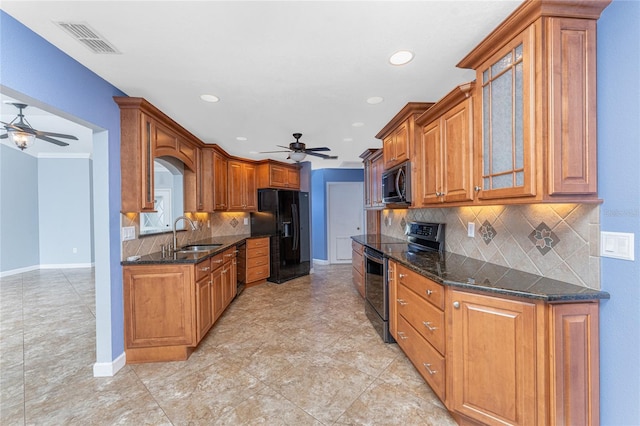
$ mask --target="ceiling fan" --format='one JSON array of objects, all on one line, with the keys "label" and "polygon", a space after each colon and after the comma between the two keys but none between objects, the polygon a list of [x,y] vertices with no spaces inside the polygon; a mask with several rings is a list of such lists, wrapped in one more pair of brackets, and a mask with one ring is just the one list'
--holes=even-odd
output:
[{"label": "ceiling fan", "polygon": [[330,148],[326,147],[306,148],[305,144],[299,141],[302,135],[301,133],[294,133],[293,136],[296,140],[295,142],[291,142],[288,147],[279,145],[276,146],[288,149],[287,151],[278,151],[260,152],[263,153],[291,152],[287,159],[291,159],[297,162],[302,161],[306,155],[310,155],[319,157],[323,159],[336,159],[339,157],[318,153],[321,151],[330,151]]},{"label": "ceiling fan", "polygon": [[67,146],[70,144],[53,138],[60,138],[78,140],[78,138],[72,135],[41,131],[34,129],[24,116],[23,111],[28,105],[21,103],[6,102],[15,106],[19,111],[17,116],[9,123],[0,121],[3,125],[7,133],[0,135],[0,139],[8,138],[15,143],[17,147],[23,150],[31,146],[36,138],[61,146]]}]

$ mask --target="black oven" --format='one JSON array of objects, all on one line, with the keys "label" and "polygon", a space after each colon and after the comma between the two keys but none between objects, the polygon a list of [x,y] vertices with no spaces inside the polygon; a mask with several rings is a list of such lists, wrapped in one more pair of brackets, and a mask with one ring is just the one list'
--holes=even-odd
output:
[{"label": "black oven", "polygon": [[387,262],[382,253],[369,247],[364,247],[365,269],[365,312],[370,321],[385,343],[394,343],[395,341],[389,331],[389,299],[388,283],[386,279]]}]

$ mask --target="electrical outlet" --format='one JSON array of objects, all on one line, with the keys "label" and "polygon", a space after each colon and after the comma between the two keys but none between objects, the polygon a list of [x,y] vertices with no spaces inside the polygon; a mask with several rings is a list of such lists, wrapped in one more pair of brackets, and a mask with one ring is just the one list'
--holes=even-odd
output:
[{"label": "electrical outlet", "polygon": [[74,254],[77,254],[77,250],[78,252],[77,248],[74,247],[72,250],[73,255]]},{"label": "electrical outlet", "polygon": [[135,227],[131,226],[132,227],[123,227],[122,230],[122,241],[132,240],[135,239]]},{"label": "electrical outlet", "polygon": [[473,222],[468,222],[467,235],[472,238],[475,236],[475,223]]},{"label": "electrical outlet", "polygon": [[634,261],[634,233],[606,232],[602,230],[600,239],[601,243],[600,252],[600,256]]},{"label": "electrical outlet", "polygon": [[244,225],[248,225],[249,224],[249,220],[248,218],[244,218]]}]

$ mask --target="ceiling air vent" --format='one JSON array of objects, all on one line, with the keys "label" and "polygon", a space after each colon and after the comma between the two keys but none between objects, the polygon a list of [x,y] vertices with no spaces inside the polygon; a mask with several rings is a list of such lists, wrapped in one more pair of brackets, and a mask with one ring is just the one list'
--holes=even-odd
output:
[{"label": "ceiling air vent", "polygon": [[72,22],[57,22],[55,23],[93,52],[99,54],[120,54],[120,52],[109,42],[105,39],[96,31],[90,27],[86,23],[78,22],[74,23]]}]

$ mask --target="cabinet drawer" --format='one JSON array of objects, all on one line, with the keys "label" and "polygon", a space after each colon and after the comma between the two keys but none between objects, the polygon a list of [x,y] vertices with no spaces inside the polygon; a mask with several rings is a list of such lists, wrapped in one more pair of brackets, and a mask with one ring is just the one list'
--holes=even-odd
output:
[{"label": "cabinet drawer", "polygon": [[247,249],[252,249],[260,247],[263,248],[267,248],[269,245],[269,238],[267,237],[265,238],[248,239],[246,242],[247,246]]},{"label": "cabinet drawer", "polygon": [[435,350],[402,316],[398,316],[397,333],[399,347],[400,346],[419,372],[439,398],[443,401],[445,400],[445,358]]},{"label": "cabinet drawer", "polygon": [[261,266],[269,265],[269,257],[267,256],[258,256],[260,257],[251,258],[247,259],[247,263],[246,263],[248,268],[260,267]]},{"label": "cabinet drawer", "polygon": [[247,269],[247,275],[246,282],[250,283],[256,281],[268,278],[270,274],[269,264],[265,266],[262,266],[250,268]]},{"label": "cabinet drawer", "polygon": [[352,252],[352,264],[353,268],[362,274],[363,274],[364,264],[364,258],[361,252],[358,252],[354,250]]},{"label": "cabinet drawer", "polygon": [[247,259],[257,258],[262,257],[268,257],[269,255],[269,251],[268,247],[260,247],[256,248],[248,248],[247,251]]},{"label": "cabinet drawer", "polygon": [[210,258],[211,266],[211,271],[212,271],[222,266],[224,260],[223,253],[220,253]]},{"label": "cabinet drawer", "polygon": [[426,301],[404,285],[401,284],[397,286],[397,297],[396,304],[397,312],[409,323],[442,354],[444,354],[445,346],[445,340],[444,325],[445,323],[444,312],[434,306],[430,303]]},{"label": "cabinet drawer", "polygon": [[235,247],[231,247],[223,252],[223,259],[224,261],[228,261],[233,258],[235,258],[238,252],[237,248]]},{"label": "cabinet drawer", "polygon": [[365,292],[364,279],[364,278],[362,274],[354,267],[353,269],[352,267],[352,277],[353,283],[356,288],[360,294],[363,298],[365,297],[364,290]]},{"label": "cabinet drawer", "polygon": [[211,272],[211,262],[210,264],[211,259],[208,259],[195,265],[195,281],[199,281],[205,277],[207,277]]},{"label": "cabinet drawer", "polygon": [[417,273],[398,264],[398,278],[399,282],[412,290],[420,296],[442,310],[444,310],[444,287],[441,285],[429,279],[422,276]]},{"label": "cabinet drawer", "polygon": [[352,241],[352,249],[353,251],[359,253],[361,256],[363,253],[363,245],[358,243],[354,241]]}]

